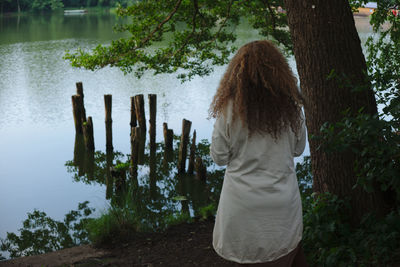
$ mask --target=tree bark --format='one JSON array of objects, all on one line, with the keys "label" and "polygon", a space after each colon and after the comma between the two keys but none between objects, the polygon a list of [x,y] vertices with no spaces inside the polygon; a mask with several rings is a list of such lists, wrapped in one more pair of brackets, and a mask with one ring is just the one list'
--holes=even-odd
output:
[{"label": "tree bark", "polygon": [[[374,94],[366,77],[367,68],[351,9],[347,0],[332,0],[328,1],[316,0],[285,0],[285,7],[287,12],[289,28],[292,38],[295,58],[302,92],[306,100],[305,108],[306,120],[309,136],[319,136],[322,123],[339,121],[343,116],[342,112],[349,108],[353,114],[363,107],[367,113],[373,114],[378,113]],[[330,192],[341,197],[352,197],[351,202],[355,218],[358,219],[367,212],[374,211],[381,213],[383,200],[379,192],[368,194],[360,188],[352,189],[356,182],[356,176],[354,172],[354,163],[358,156],[348,151],[341,153],[326,153],[319,148],[321,141],[310,138],[309,142],[312,162],[313,182],[314,192]],[[354,92],[353,88],[363,88],[363,90]],[[327,78],[333,71],[336,76]]]}]

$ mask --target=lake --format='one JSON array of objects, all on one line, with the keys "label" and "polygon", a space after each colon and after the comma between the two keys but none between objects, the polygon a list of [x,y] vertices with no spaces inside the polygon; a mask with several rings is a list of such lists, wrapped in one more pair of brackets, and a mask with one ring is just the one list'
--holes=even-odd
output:
[{"label": "lake", "polygon": [[[71,95],[76,94],[75,83],[81,80],[84,89],[86,114],[93,117],[95,146],[97,150],[105,151],[104,94],[113,94],[113,141],[114,149],[125,154],[130,153],[130,97],[139,94],[145,94],[146,114],[148,114],[147,94],[157,94],[157,140],[162,141],[162,123],[167,122],[177,135],[181,133],[182,118],[192,120],[192,130],[197,130],[197,140],[210,139],[213,121],[207,119],[209,106],[225,67],[215,67],[215,71],[208,77],[197,78],[183,84],[176,78],[176,74],[154,76],[148,72],[139,80],[130,75],[125,75],[117,69],[107,68],[94,72],[73,68],[62,58],[66,50],[72,50],[78,47],[89,49],[100,43],[105,44],[123,35],[112,32],[112,27],[119,22],[115,15],[105,12],[73,16],[66,16],[62,14],[13,16],[0,18],[0,145],[1,152],[0,157],[0,238],[4,238],[7,232],[16,232],[22,225],[27,213],[37,209],[46,212],[51,218],[60,219],[69,211],[76,208],[79,202],[88,201],[98,212],[107,208],[109,204],[105,197],[106,189],[103,185],[74,182],[73,175],[67,171],[66,162],[72,160],[74,156],[75,131],[72,112]],[[237,28],[238,37],[237,46],[259,38],[257,31],[244,24]],[[366,17],[356,17],[357,26],[363,43],[372,32]],[[294,59],[289,59],[291,66],[295,67]]]}]

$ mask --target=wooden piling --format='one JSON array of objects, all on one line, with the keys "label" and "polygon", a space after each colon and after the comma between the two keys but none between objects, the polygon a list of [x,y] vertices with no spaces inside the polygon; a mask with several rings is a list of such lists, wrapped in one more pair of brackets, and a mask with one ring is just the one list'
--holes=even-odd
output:
[{"label": "wooden piling", "polygon": [[82,82],[78,82],[76,83],[77,95],[81,95],[80,103],[79,103],[81,111],[81,118],[82,122],[86,122],[87,121],[85,108],[84,105],[84,101],[83,86]]},{"label": "wooden piling", "polygon": [[135,108],[135,97],[130,97],[131,107],[131,116],[130,123],[131,129],[134,127],[138,126],[137,125],[136,113]]},{"label": "wooden piling", "polygon": [[196,157],[195,167],[196,171],[196,178],[202,181],[205,181],[206,179],[207,174],[206,167],[205,167],[201,158],[202,157]]},{"label": "wooden piling", "polygon": [[112,115],[111,117],[112,111],[112,95],[104,95],[105,110],[105,114],[106,134],[106,149],[111,151],[112,149],[113,151],[112,138]]},{"label": "wooden piling", "polygon": [[137,171],[139,160],[139,147],[141,136],[141,131],[140,127],[133,127],[131,130],[131,174],[133,177],[137,177]]},{"label": "wooden piling", "polygon": [[189,203],[189,202],[186,198],[188,194],[187,190],[188,186],[187,185],[188,179],[186,179],[186,175],[182,174],[178,174],[177,177],[178,182],[176,188],[176,190],[179,194],[180,195],[185,197],[185,198],[180,201],[181,203],[181,209],[182,214],[190,214]]},{"label": "wooden piling", "polygon": [[146,130],[146,122],[145,115],[144,102],[144,98],[143,94],[138,94],[140,95],[135,95],[135,110],[137,119],[139,126],[142,131],[142,135],[141,135],[145,140]]},{"label": "wooden piling", "polygon": [[87,151],[94,152],[95,148],[94,144],[93,127],[92,117],[90,116],[89,115],[87,122],[83,123],[83,129],[85,145]]},{"label": "wooden piling", "polygon": [[186,165],[187,152],[187,148],[189,140],[189,136],[191,125],[191,121],[184,119],[182,121],[182,132],[181,139],[178,156],[178,173],[185,173]]},{"label": "wooden piling", "polygon": [[167,123],[164,122],[163,125],[163,132],[164,138],[165,150],[172,151],[173,151],[173,131],[172,129],[168,129],[168,127]]},{"label": "wooden piling", "polygon": [[145,113],[144,102],[144,98],[143,94],[138,94],[140,95],[135,95],[135,110],[138,124],[141,131],[140,138],[139,148],[138,159],[138,164],[140,165],[144,164],[145,145],[146,139],[146,124]]},{"label": "wooden piling", "polygon": [[74,166],[77,166],[78,170],[78,176],[82,176],[86,173],[84,173],[85,157],[85,144],[83,135],[76,134],[75,137],[74,152],[74,156],[73,160]]},{"label": "wooden piling", "polygon": [[82,125],[81,104],[80,106],[81,100],[81,96],[79,95],[73,95],[72,98],[73,113],[75,126],[76,134],[83,134],[83,129]]},{"label": "wooden piling", "polygon": [[111,199],[112,195],[113,197],[114,183],[113,178],[111,175],[111,168],[113,165],[114,153],[111,151],[107,151],[106,156],[106,199]]},{"label": "wooden piling", "polygon": [[156,151],[154,150],[150,150],[149,165],[149,179],[150,195],[151,199],[155,199],[157,195],[157,188],[156,183],[157,179],[156,170]]},{"label": "wooden piling", "polygon": [[164,154],[163,165],[165,168],[168,167],[168,162],[174,161],[173,160],[173,131],[172,129],[168,129],[168,127],[167,123],[164,122],[163,125],[164,145]]},{"label": "wooden piling", "polygon": [[150,94],[148,95],[149,107],[149,111],[150,115],[149,122],[149,126],[150,146],[150,151],[154,151],[155,153],[156,145],[156,121],[157,101],[157,95],[155,94]]},{"label": "wooden piling", "polygon": [[94,180],[95,178],[94,172],[95,168],[95,162],[94,151],[89,151],[87,150],[85,154],[86,158],[85,159],[85,172],[87,176],[87,179],[90,181]]},{"label": "wooden piling", "polygon": [[77,95],[81,95],[83,99],[84,96],[83,91],[83,86],[82,82],[76,82]]},{"label": "wooden piling", "polygon": [[192,142],[190,148],[189,164],[188,167],[188,174],[192,175],[194,170],[195,160],[196,141],[196,130],[194,130],[193,133]]}]

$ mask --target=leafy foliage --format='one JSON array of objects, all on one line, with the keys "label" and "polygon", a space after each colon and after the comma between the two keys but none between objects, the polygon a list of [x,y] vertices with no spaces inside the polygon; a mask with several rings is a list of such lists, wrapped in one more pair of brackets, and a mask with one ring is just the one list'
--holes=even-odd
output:
[{"label": "leafy foliage", "polygon": [[261,35],[272,37],[289,48],[291,47],[289,35],[286,29],[286,15],[282,10],[283,1],[239,1],[227,0],[221,1],[199,0],[169,0],[165,1],[140,1],[126,8],[119,6],[116,13],[122,17],[128,17],[132,20],[130,24],[117,26],[115,30],[130,33],[131,38],[114,41],[108,46],[99,45],[90,52],[79,49],[73,52],[66,51],[65,59],[69,60],[74,67],[82,67],[92,70],[100,69],[106,66],[118,67],[125,73],[133,72],[137,77],[141,77],[146,70],[153,70],[154,74],[179,72],[178,76],[182,81],[189,80],[196,75],[204,76],[210,74],[214,65],[222,65],[226,64],[230,55],[236,48],[232,46],[236,38],[235,29],[242,17],[247,17],[254,27],[260,30]]},{"label": "leafy foliage", "polygon": [[394,210],[383,218],[378,218],[371,214],[365,215],[358,226],[354,226],[351,222],[352,207],[349,203],[349,199],[340,199],[336,196],[329,193],[319,194],[312,193],[310,189],[312,178],[311,167],[309,158],[305,157],[302,163],[298,163],[296,167],[296,171],[299,183],[303,207],[303,221],[304,227],[302,243],[306,254],[308,265],[313,266],[333,267],[342,266],[390,266],[400,260],[400,249],[398,241],[400,237],[400,209]]},{"label": "leafy foliage", "polygon": [[33,0],[31,4],[31,9],[34,11],[40,11],[51,10],[55,10],[63,7],[63,4],[61,0]]},{"label": "leafy foliage", "polygon": [[400,250],[398,242],[400,235],[400,226],[398,223],[400,219],[400,210],[394,211],[390,213],[383,218],[377,218],[371,214],[365,215],[359,225],[355,228],[351,225],[349,216],[351,209],[348,200],[339,199],[337,196],[327,193],[319,195],[312,195],[311,201],[303,201],[303,218],[304,222],[303,245],[307,255],[307,259],[310,266],[335,266],[390,266],[400,260]]},{"label": "leafy foliage", "polygon": [[[397,196],[397,202],[400,203],[400,139],[400,135],[396,132],[399,130],[395,126],[397,123],[393,120],[387,121],[376,115],[363,114],[361,111],[357,117],[346,116],[339,122],[335,124],[325,123],[321,130],[324,137],[325,145],[323,148],[327,151],[341,151],[349,149],[354,153],[361,156],[356,162],[354,167],[358,178],[357,185],[362,186],[365,191],[370,192],[377,190],[387,191],[389,195],[394,191]],[[379,188],[375,187],[379,184]]]},{"label": "leafy foliage", "polygon": [[1,244],[0,249],[3,251],[9,251],[11,258],[40,254],[74,246],[80,244],[84,244],[88,242],[88,234],[85,228],[93,209],[88,207],[88,201],[78,204],[78,210],[73,210],[66,214],[63,221],[57,221],[47,216],[45,212],[35,210],[31,213],[28,213],[28,217],[23,223],[23,228],[19,229],[20,235],[13,233],[7,233],[7,236],[4,240],[0,238]]}]

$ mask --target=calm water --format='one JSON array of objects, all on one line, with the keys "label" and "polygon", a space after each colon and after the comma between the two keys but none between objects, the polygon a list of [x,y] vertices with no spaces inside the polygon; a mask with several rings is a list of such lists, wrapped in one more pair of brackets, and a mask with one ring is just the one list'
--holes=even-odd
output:
[{"label": "calm water", "polygon": [[[116,69],[106,68],[96,72],[74,69],[62,59],[65,50],[72,50],[78,47],[91,48],[100,43],[106,43],[121,36],[112,32],[112,26],[119,22],[114,15],[106,13],[78,16],[65,16],[61,14],[48,16],[31,16],[0,18],[0,147],[1,151],[0,158],[0,237],[4,238],[7,232],[13,232],[22,227],[21,223],[26,217],[26,213],[38,209],[46,212],[50,217],[61,219],[66,212],[77,207],[78,203],[87,200],[91,201],[91,206],[100,211],[109,205],[105,199],[106,187],[98,184],[87,184],[74,182],[72,174],[68,172],[65,163],[73,159],[74,143],[74,128],[71,103],[71,95],[75,94],[75,82],[83,81],[85,97],[86,114],[93,117],[96,150],[105,150],[105,134],[103,94],[113,94],[113,139],[114,149],[123,153],[130,153],[129,131],[130,109],[130,95],[157,93],[157,140],[161,141],[162,123],[167,121],[169,128],[180,134],[182,118],[192,120],[192,130],[196,128],[198,140],[210,138],[213,121],[207,120],[207,110],[225,67],[216,67],[214,73],[208,77],[195,79],[183,84],[172,75],[163,75],[153,76],[150,72],[138,81],[131,75],[124,76],[122,72]],[[237,46],[258,38],[258,32],[243,24],[237,30],[239,37]],[[357,18],[361,39],[365,40],[371,31],[366,18]],[[291,59],[290,64],[294,67],[294,63]],[[147,97],[145,96],[147,113]]]}]

